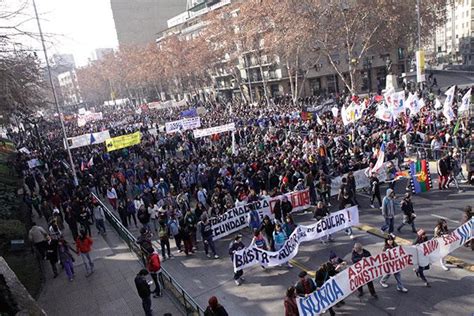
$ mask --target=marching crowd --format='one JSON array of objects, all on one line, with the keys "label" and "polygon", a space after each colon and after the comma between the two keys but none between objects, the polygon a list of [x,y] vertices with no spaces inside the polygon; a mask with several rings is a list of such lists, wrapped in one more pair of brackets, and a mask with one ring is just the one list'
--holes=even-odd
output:
[{"label": "marching crowd", "polygon": [[[29,153],[18,152],[17,167],[24,175],[26,205],[39,217],[45,217],[50,225],[46,229],[34,224],[28,236],[41,256],[49,259],[55,276],[59,274],[55,263],[60,262],[70,281],[74,279],[73,253],[79,254],[85,265],[87,277],[94,272],[94,265],[90,257],[94,235],[91,226],[95,225],[99,234],[106,234],[104,210],[98,200],[107,201],[126,227],[139,227],[140,231],[137,241],[147,257],[147,270],[140,271],[135,281],[146,313],[150,314],[149,288],[143,281],[146,274],[150,273],[155,283],[154,296],[163,295],[160,283],[160,256],[152,241],[158,240],[161,250],[161,260],[173,259],[169,240],[173,238],[178,252],[191,256],[200,246],[197,240],[202,240],[205,253],[209,258],[219,258],[213,239],[210,218],[221,214],[233,207],[297,190],[309,189],[311,204],[315,206],[313,218],[320,219],[330,214],[332,178],[346,174],[336,196],[338,209],[359,204],[353,173],[358,170],[369,170],[377,163],[377,155],[383,143],[386,161],[397,159],[399,165],[367,174],[370,183],[371,207],[377,202],[383,216],[383,231],[389,233],[383,250],[396,246],[393,236],[395,211],[394,188],[396,182],[390,169],[399,169],[408,155],[430,155],[437,160],[441,189],[447,189],[453,181],[459,190],[457,178],[461,175],[473,185],[474,142],[468,122],[458,129],[434,108],[434,95],[424,92],[418,96],[425,99],[425,107],[409,121],[405,114],[391,124],[374,118],[378,103],[374,97],[364,99],[342,95],[333,97],[330,104],[327,100],[312,100],[331,105],[318,113],[318,120],[308,118],[304,99],[295,106],[284,96],[267,104],[257,104],[208,102],[195,105],[204,108],[207,113],[201,117],[202,128],[236,122],[234,141],[230,132],[195,139],[191,130],[168,134],[161,131],[162,123],[180,118],[180,109],[157,110],[124,108],[120,111],[106,108],[95,109],[103,112],[104,119],[79,127],[74,119],[65,121],[68,137],[106,130],[113,137],[141,131],[141,144],[109,152],[100,144],[72,149],[79,182],[77,186],[73,183],[59,125],[54,119],[40,123],[40,135],[30,132],[8,133],[18,146],[28,148]],[[248,221],[253,237],[252,242],[262,249],[279,250],[296,227],[290,201],[284,199],[274,207],[275,218],[262,218],[251,212]],[[321,266],[314,281],[302,272],[296,285],[288,289],[285,301],[286,315],[297,315],[295,295],[308,295],[348,264],[332,252],[329,260]],[[363,117],[355,124],[347,126],[328,109],[333,106],[339,109],[350,102],[363,102],[367,105]],[[407,224],[417,235],[417,244],[426,239],[425,231],[415,227],[415,211],[408,191],[400,205],[405,218],[397,228],[398,232]],[[354,263],[371,254],[356,242],[351,256]],[[237,235],[229,247],[229,255],[245,247],[241,235]],[[387,172],[389,186],[383,199],[379,172]],[[26,161],[38,158],[44,166],[30,169]],[[67,242],[62,233],[66,222],[74,239]],[[394,275],[399,291],[406,292],[399,273]],[[439,223],[434,235],[446,234],[445,223]],[[237,286],[243,283],[242,270],[233,275]],[[468,175],[464,176],[460,168],[464,159],[468,165]],[[425,268],[421,267],[415,272],[429,286],[423,272]],[[377,297],[373,284],[367,285],[372,296]],[[387,276],[380,281],[383,287],[387,287]],[[466,209],[466,222],[473,212]],[[215,298],[213,306],[220,306]],[[345,232],[352,237],[351,229]],[[364,295],[361,287],[358,295]]]}]

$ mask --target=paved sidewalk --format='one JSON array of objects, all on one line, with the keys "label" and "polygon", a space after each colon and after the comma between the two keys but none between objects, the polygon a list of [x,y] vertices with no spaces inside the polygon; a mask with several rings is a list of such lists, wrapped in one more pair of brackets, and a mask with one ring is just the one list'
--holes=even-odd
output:
[{"label": "paved sidewalk", "polygon": [[[45,261],[46,281],[38,302],[49,315],[69,315],[140,315],[144,314],[134,283],[134,279],[138,271],[142,268],[135,255],[129,251],[127,246],[113,229],[107,225],[107,235],[103,237],[98,235],[95,227],[91,227],[94,241],[92,255],[95,267],[95,273],[86,279],[84,266],[81,259],[75,256],[75,279],[71,283],[67,278],[65,272],[61,271],[58,277],[54,279],[49,262]],[[183,315],[182,311],[176,307],[175,302],[165,290],[165,296],[158,298],[152,298],[152,307],[155,315],[162,315],[167,312],[173,315]],[[72,237],[67,227],[64,235],[72,247]],[[40,223],[45,227],[45,222]]]}]

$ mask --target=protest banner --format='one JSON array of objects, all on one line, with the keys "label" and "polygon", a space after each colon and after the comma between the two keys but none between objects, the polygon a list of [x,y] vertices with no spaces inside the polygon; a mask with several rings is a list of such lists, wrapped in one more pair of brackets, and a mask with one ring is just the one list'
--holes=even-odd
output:
[{"label": "protest banner", "polygon": [[305,297],[298,297],[297,300],[299,315],[304,316],[311,316],[320,314],[336,304],[351,294],[358,288],[387,274],[392,274],[413,266],[425,266],[431,263],[439,262],[440,259],[452,252],[474,237],[474,217],[470,221],[459,227],[449,234],[445,236],[436,238],[415,246],[399,246],[388,250],[379,254],[364,258],[360,261],[350,266],[325,282],[320,288],[309,295]]},{"label": "protest banner", "polygon": [[[104,131],[95,133],[85,134],[79,136],[67,138],[68,144],[69,144],[69,148],[72,149],[90,145],[103,143],[104,142],[108,139],[110,139],[110,134],[108,130]],[[66,148],[66,145],[63,146]]]},{"label": "protest banner", "polygon": [[[212,226],[213,234],[213,240],[217,240],[228,235],[238,231],[248,226],[247,219],[248,213],[255,208],[259,213],[261,220],[267,214],[272,220],[274,216],[273,208],[277,200],[281,200],[284,195],[281,195],[276,197],[266,197],[258,201],[233,208],[218,216],[210,218],[210,222]],[[303,190],[301,191],[296,191],[285,194],[293,206],[292,213],[310,207],[309,190]]]},{"label": "protest banner", "polygon": [[[357,190],[370,187],[369,179],[365,173],[367,169],[361,169],[363,170],[358,170],[353,173],[355,179],[356,185]],[[343,176],[339,176],[335,178],[331,179],[331,196],[335,196],[339,193],[339,189],[342,183],[342,178],[347,178],[349,174],[344,174]],[[397,167],[398,163],[398,158],[390,161],[384,162],[380,170],[383,171],[379,173],[378,176],[379,181],[382,182],[386,181],[387,177],[387,173],[385,171],[388,164],[390,163]]]},{"label": "protest banner", "polygon": [[194,130],[193,133],[195,138],[199,138],[229,131],[234,131],[235,129],[235,123],[229,123],[229,124],[203,129]]},{"label": "protest banner", "polygon": [[166,134],[167,133],[168,134],[180,131],[191,130],[201,127],[201,122],[200,117],[190,117],[192,118],[187,118],[175,121],[165,123]]},{"label": "protest banner", "polygon": [[251,245],[234,253],[234,271],[241,270],[255,265],[259,265],[268,267],[277,266],[286,263],[297,255],[300,243],[315,240],[324,237],[355,225],[359,225],[359,214],[357,205],[349,208],[333,213],[314,224],[306,226],[302,225],[297,226],[296,228],[286,241],[283,247],[277,251],[268,251],[260,249],[255,245]]},{"label": "protest banner", "polygon": [[18,150],[18,151],[22,153],[28,154],[32,153],[25,147],[23,147]]},{"label": "protest banner", "polygon": [[138,144],[140,144],[141,138],[141,134],[140,132],[136,132],[134,133],[120,136],[112,138],[106,140],[106,146],[107,152],[108,152],[124,148]]},{"label": "protest banner", "polygon": [[39,166],[42,166],[43,164],[40,160],[35,158],[36,159],[32,159],[28,161],[27,162],[29,168],[32,169]]},{"label": "protest banner", "polygon": [[77,120],[78,127],[80,127],[85,126],[87,122],[95,121],[104,119],[103,118],[103,116],[102,112],[92,113],[94,112],[84,112],[86,113],[82,115],[78,115]]}]

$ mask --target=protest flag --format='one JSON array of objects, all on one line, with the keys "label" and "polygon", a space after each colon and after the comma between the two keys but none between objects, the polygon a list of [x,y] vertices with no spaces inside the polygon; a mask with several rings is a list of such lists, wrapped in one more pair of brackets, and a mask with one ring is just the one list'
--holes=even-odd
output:
[{"label": "protest flag", "polygon": [[425,160],[418,161],[410,163],[410,178],[411,176],[410,182],[413,194],[429,191],[432,187],[432,183],[431,176],[429,169],[429,163]]},{"label": "protest flag", "polygon": [[94,164],[93,159],[93,157],[91,157],[87,164],[87,168],[91,168]]},{"label": "protest flag", "polygon": [[90,138],[90,144],[94,144],[96,140],[93,134],[94,133],[91,133]]},{"label": "protest flag", "polygon": [[378,172],[378,171],[382,166],[384,161],[385,155],[384,153],[385,149],[385,143],[382,143],[379,150],[377,154],[377,160],[371,171],[372,172]]},{"label": "protest flag", "polygon": [[324,125],[322,120],[320,119],[319,115],[316,114],[317,123],[320,125]]},{"label": "protest flag", "polygon": [[412,131],[413,129],[413,125],[410,117],[407,117],[406,130],[406,132]]},{"label": "protest flag", "polygon": [[462,99],[462,101],[460,106],[458,109],[458,113],[462,112],[470,110],[469,109],[470,102],[471,96],[471,92],[472,88],[470,88],[465,94]]},{"label": "protest flag", "polygon": [[455,126],[453,131],[453,135],[456,135],[460,127],[461,119],[462,118],[458,118],[458,119]]}]

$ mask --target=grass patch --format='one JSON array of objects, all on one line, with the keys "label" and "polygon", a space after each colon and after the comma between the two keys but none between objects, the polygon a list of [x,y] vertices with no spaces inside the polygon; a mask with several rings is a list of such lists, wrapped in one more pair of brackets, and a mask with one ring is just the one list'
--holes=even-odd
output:
[{"label": "grass patch", "polygon": [[21,252],[15,253],[11,253],[4,256],[5,259],[12,270],[13,270],[20,281],[25,287],[33,298],[37,299],[40,293],[41,289],[42,282],[41,277],[41,272],[37,260],[34,255],[30,252],[25,250]]}]

